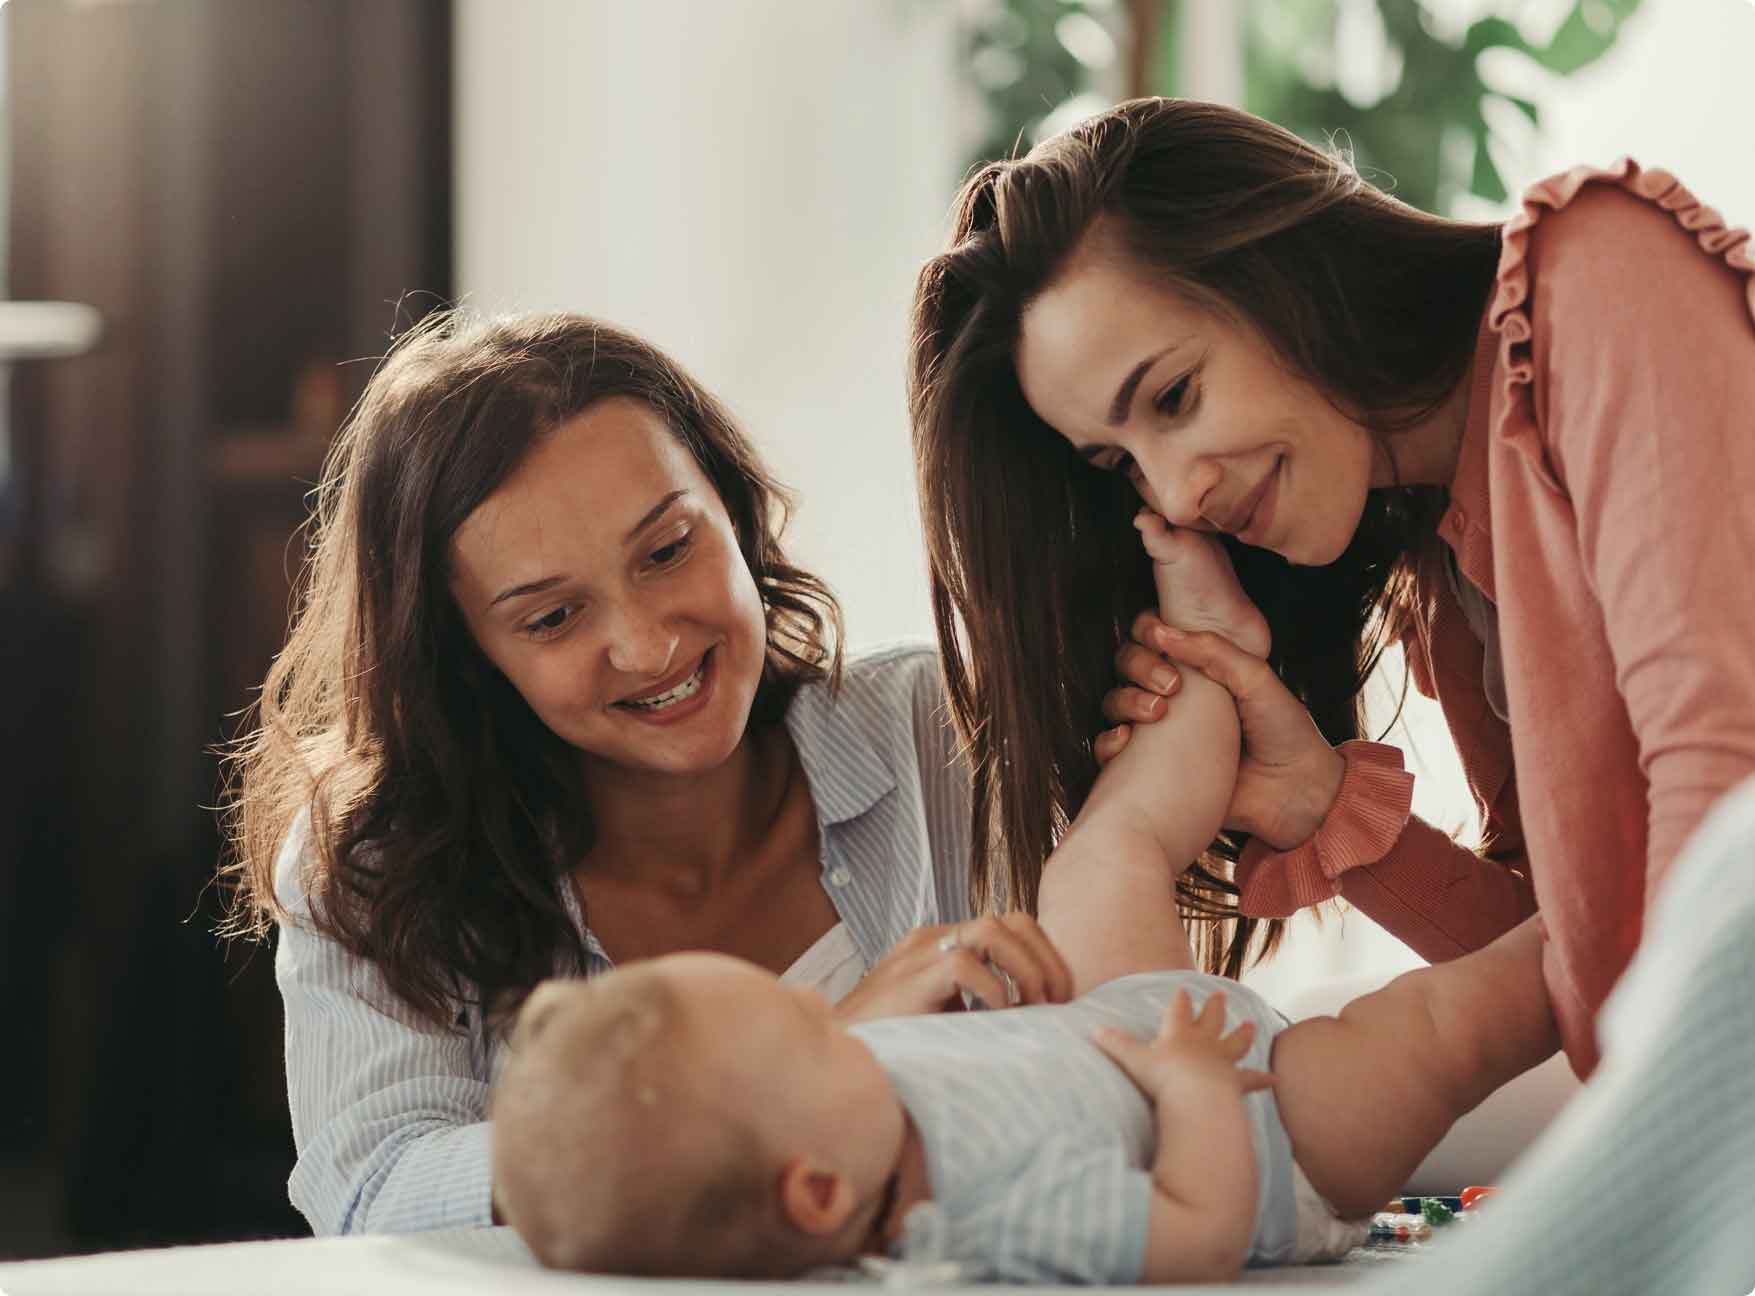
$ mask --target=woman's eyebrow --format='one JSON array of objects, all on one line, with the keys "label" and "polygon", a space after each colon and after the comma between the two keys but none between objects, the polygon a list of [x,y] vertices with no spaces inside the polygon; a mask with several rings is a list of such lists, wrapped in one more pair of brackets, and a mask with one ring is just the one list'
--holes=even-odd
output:
[{"label": "woman's eyebrow", "polygon": [[563,578],[557,575],[551,575],[538,580],[507,588],[495,595],[488,605],[490,609],[505,601],[525,595],[542,592],[560,583]]},{"label": "woman's eyebrow", "polygon": [[1106,421],[1109,426],[1118,426],[1124,423],[1136,391],[1144,376],[1157,361],[1174,350],[1181,343],[1174,343],[1143,359],[1134,367],[1120,385],[1111,404]]},{"label": "woman's eyebrow", "polygon": [[[656,521],[679,499],[688,494],[687,488],[670,491],[634,525],[624,538],[624,544],[632,543],[641,533]],[[495,595],[488,605],[490,609],[510,599],[545,591],[560,583],[564,578],[559,575],[550,575],[540,579],[507,588]]]},{"label": "woman's eyebrow", "polygon": [[678,489],[667,494],[632,527],[624,538],[624,544],[632,543],[639,534],[654,522],[677,500],[688,493],[686,489]]}]

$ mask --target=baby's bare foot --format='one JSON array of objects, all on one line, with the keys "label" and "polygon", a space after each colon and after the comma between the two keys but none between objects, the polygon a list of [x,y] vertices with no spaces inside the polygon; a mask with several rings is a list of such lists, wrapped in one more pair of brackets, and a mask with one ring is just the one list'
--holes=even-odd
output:
[{"label": "baby's bare foot", "polygon": [[1223,635],[1245,651],[1266,658],[1271,642],[1267,621],[1242,590],[1224,548],[1215,537],[1186,527],[1171,527],[1163,517],[1148,509],[1141,509],[1134,522],[1153,561],[1160,615],[1172,626],[1190,632],[1210,631]]}]

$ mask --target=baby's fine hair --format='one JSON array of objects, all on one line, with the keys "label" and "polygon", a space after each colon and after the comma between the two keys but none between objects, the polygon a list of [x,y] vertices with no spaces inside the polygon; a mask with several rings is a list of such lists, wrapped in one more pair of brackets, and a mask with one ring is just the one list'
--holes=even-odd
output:
[{"label": "baby's fine hair", "polygon": [[773,1189],[778,1168],[749,1117],[724,1100],[720,1078],[699,1068],[684,1021],[681,995],[659,972],[636,966],[598,977],[545,983],[526,1001],[510,1037],[510,1057],[491,1099],[496,1205],[544,1265],[573,1270],[654,1276],[780,1277],[809,1267],[797,1237],[780,1216]]}]

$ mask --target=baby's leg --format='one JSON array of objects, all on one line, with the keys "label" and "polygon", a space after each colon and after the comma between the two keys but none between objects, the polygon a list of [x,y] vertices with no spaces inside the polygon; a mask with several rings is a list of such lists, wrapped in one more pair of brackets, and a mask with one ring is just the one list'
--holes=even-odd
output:
[{"label": "baby's leg", "polygon": [[1247,652],[1265,659],[1271,646],[1267,621],[1242,590],[1223,545],[1212,535],[1182,527],[1171,527],[1161,516],[1143,509],[1134,521],[1154,565],[1154,576],[1161,617],[1174,627],[1190,632],[1211,631],[1222,635]]},{"label": "baby's leg", "polygon": [[1275,1039],[1272,1064],[1276,1098],[1296,1159],[1314,1185],[1345,1218],[1366,1215],[1400,1192],[1413,1170],[1455,1122],[1496,1089],[1553,1054],[1560,1044],[1541,970],[1542,940],[1533,917],[1481,950],[1455,960],[1404,974],[1381,990],[1351,1002],[1335,1017],[1319,1017],[1294,1024]]},{"label": "baby's leg", "polygon": [[1069,964],[1077,994],[1132,972],[1196,966],[1176,901],[1175,879],[1215,837],[1235,783],[1240,741],[1235,703],[1223,687],[1190,670],[1174,704],[1162,721],[1137,728],[1129,743],[1101,774],[1082,810],[1044,866],[1038,898],[1038,921]]},{"label": "baby's leg", "polygon": [[[1190,669],[1163,720],[1136,727],[1130,742],[1101,774],[1082,810],[1044,867],[1038,904],[1038,918],[1069,964],[1078,994],[1113,978],[1142,971],[1195,966],[1176,902],[1173,880],[1212,842],[1222,824],[1236,780],[1240,735],[1234,701],[1223,687]],[[1188,630],[1218,630],[1250,650],[1266,651],[1266,625],[1241,592],[1222,549],[1209,536],[1169,529],[1155,514],[1141,521],[1141,530],[1154,564],[1161,613],[1174,625]]]}]

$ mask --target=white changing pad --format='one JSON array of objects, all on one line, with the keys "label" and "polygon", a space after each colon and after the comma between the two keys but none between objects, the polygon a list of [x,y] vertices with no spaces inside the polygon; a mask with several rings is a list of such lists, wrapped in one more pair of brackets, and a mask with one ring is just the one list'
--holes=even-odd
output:
[{"label": "white changing pad", "polygon": [[[748,1296],[770,1292],[787,1296],[845,1296],[858,1290],[883,1291],[881,1284],[666,1281],[570,1275],[543,1270],[509,1227],[406,1235],[257,1242],[150,1250],[0,1265],[0,1292],[7,1296],[448,1296],[464,1293],[600,1296]],[[1367,1259],[1357,1264],[1250,1271],[1243,1283],[1293,1285],[1313,1293],[1358,1291],[1360,1278],[1376,1273],[1383,1263]],[[930,1294],[991,1296],[993,1287],[941,1287],[912,1289]],[[1191,1296],[1235,1290],[1228,1286],[1178,1287]],[[1107,1290],[1136,1292],[1140,1289],[1032,1288],[1043,1293]]]}]

